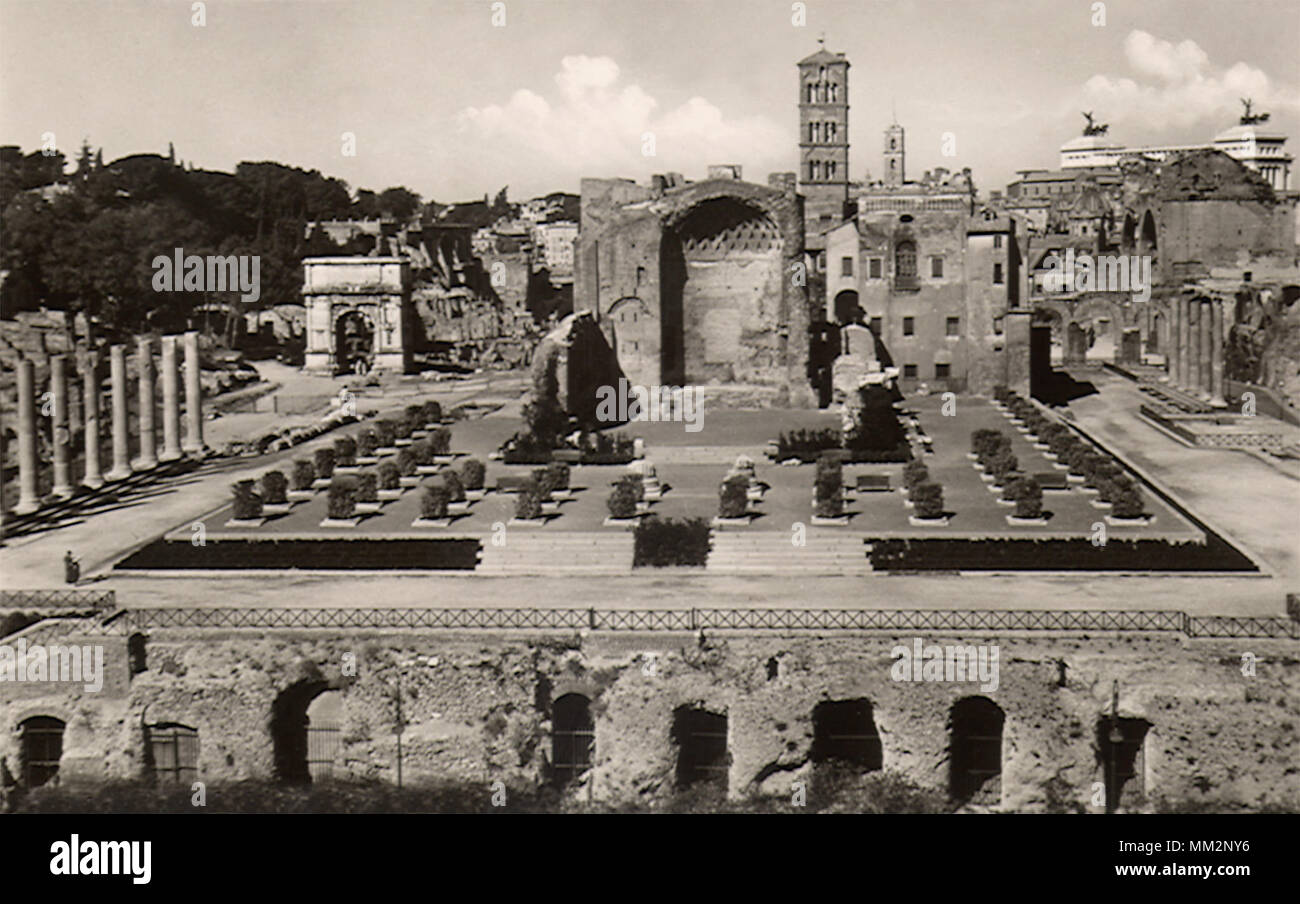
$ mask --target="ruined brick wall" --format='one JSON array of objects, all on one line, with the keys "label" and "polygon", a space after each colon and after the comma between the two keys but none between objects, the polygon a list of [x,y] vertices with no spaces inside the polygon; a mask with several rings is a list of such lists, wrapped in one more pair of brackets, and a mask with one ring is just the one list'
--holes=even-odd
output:
[{"label": "ruined brick wall", "polygon": [[1295,245],[1292,219],[1294,202],[1275,203],[1252,200],[1173,200],[1163,201],[1159,206],[1160,240],[1157,255],[1160,279],[1166,283],[1209,275],[1212,267],[1248,267],[1253,263],[1286,266],[1295,260]]},{"label": "ruined brick wall", "polygon": [[[792,781],[809,775],[814,705],[825,700],[869,699],[883,752],[883,766],[929,788],[946,788],[949,760],[949,712],[956,700],[977,695],[993,700],[1005,715],[1001,777],[989,802],[1017,811],[1089,809],[1103,772],[1098,757],[1097,720],[1110,712],[1112,685],[1118,680],[1120,717],[1149,721],[1131,806],[1148,806],[1157,799],[1233,806],[1300,808],[1300,736],[1300,666],[1293,641],[1192,641],[1151,635],[1114,638],[928,638],[927,643],[998,644],[1001,681],[994,691],[969,683],[900,683],[891,679],[892,647],[912,644],[912,636],[709,636],[702,643],[693,635],[503,636],[416,632],[197,632],[155,630],[148,647],[148,670],[104,693],[48,692],[0,695],[0,755],[12,773],[17,769],[16,723],[30,714],[49,714],[67,720],[63,773],[69,781],[140,774],[144,724],[176,720],[200,731],[199,779],[210,782],[272,776],[275,751],[269,723],[278,701],[295,687],[341,690],[342,733],[334,770],[345,777],[394,780],[397,760],[397,693],[401,694],[403,778],[409,785],[452,780],[526,782],[542,781],[550,753],[552,702],[570,692],[590,698],[596,749],[589,794],[603,800],[654,800],[673,791],[676,749],[670,735],[675,708],[696,705],[727,717],[728,793],[789,795]],[[1254,678],[1242,676],[1241,661],[1246,650],[1259,657]]]}]

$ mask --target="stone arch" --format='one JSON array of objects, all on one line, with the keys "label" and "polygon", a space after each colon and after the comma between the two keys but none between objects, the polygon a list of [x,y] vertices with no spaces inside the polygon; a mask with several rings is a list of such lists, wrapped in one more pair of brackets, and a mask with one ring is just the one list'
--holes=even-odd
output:
[{"label": "stone arch", "polygon": [[135,632],[128,637],[127,646],[129,673],[132,677],[147,670],[147,636],[141,632]]},{"label": "stone arch", "polygon": [[309,766],[308,733],[309,719],[308,710],[313,701],[326,691],[337,688],[328,680],[318,677],[299,680],[279,693],[272,704],[270,721],[268,727],[272,737],[274,762],[273,770],[276,780],[287,783],[306,784],[312,782],[312,772]]},{"label": "stone arch", "polygon": [[1153,724],[1142,718],[1118,718],[1108,715],[1098,717],[1096,728],[1097,761],[1102,770],[1107,812],[1112,812],[1124,806],[1133,804],[1145,797],[1146,745]]},{"label": "stone arch", "polygon": [[866,697],[847,700],[824,700],[815,705],[812,713],[814,736],[809,758],[815,763],[837,761],[867,771],[880,770],[883,766],[883,752],[881,740],[875,724],[872,704]]},{"label": "stone arch", "polygon": [[987,697],[974,696],[960,699],[951,707],[949,717],[949,791],[954,800],[965,802],[977,798],[990,802],[1000,800],[1000,779],[1002,767],[1002,744],[1005,715],[1002,709]]},{"label": "stone arch", "polygon": [[341,372],[362,373],[368,371],[373,364],[377,335],[374,321],[369,312],[357,307],[349,307],[337,313],[333,327],[336,366]]},{"label": "stone arch", "polygon": [[585,694],[571,692],[556,696],[551,707],[552,736],[551,771],[552,777],[557,785],[566,785],[579,778],[590,769],[593,761],[595,742],[594,721],[591,711],[590,698]]},{"label": "stone arch", "polygon": [[728,744],[728,715],[713,711],[704,706],[687,704],[674,709],[671,738],[677,750],[676,765],[676,783],[680,787],[698,783],[716,784],[726,789],[731,760]]},{"label": "stone arch", "polygon": [[1154,255],[1158,248],[1158,232],[1157,223],[1152,211],[1148,209],[1144,212],[1141,222],[1141,229],[1139,237],[1139,253]]},{"label": "stone arch", "polygon": [[623,370],[636,373],[646,364],[654,364],[659,352],[661,326],[650,307],[638,296],[626,296],[616,301],[609,309],[606,316],[612,348]]},{"label": "stone arch", "polygon": [[858,292],[851,289],[845,289],[836,294],[833,303],[833,313],[835,322],[841,325],[862,323],[863,311],[861,307]]},{"label": "stone arch", "polygon": [[1136,247],[1138,222],[1137,219],[1132,212],[1126,212],[1124,218],[1121,235],[1121,248],[1126,253],[1132,253]]}]

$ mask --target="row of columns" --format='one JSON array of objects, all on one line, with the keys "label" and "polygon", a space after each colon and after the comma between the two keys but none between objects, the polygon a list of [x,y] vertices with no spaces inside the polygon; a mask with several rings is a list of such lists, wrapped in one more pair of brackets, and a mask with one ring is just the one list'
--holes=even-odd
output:
[{"label": "row of columns", "polygon": [[1227,325],[1223,303],[1215,299],[1180,296],[1171,300],[1169,311],[1169,341],[1167,347],[1168,381],[1181,390],[1217,406],[1224,406],[1224,350],[1227,339]]},{"label": "row of columns", "polygon": [[[161,451],[156,447],[154,341],[151,337],[140,337],[137,342],[138,406],[137,416],[139,455],[133,463],[130,458],[129,414],[126,345],[117,344],[110,347],[112,467],[101,475],[100,446],[100,370],[96,352],[87,352],[83,374],[84,471],[80,484],[96,490],[107,481],[121,480],[138,471],[148,471],[160,463],[204,452],[198,332],[183,334],[186,434],[183,443],[180,434],[180,385],[177,348],[179,335],[161,337],[161,355],[163,443]],[[35,368],[32,360],[20,360],[17,370],[17,398],[20,498],[12,511],[20,515],[39,509]],[[52,448],[53,496],[68,498],[75,492],[70,465],[70,400],[66,354],[49,358],[49,382]]]}]

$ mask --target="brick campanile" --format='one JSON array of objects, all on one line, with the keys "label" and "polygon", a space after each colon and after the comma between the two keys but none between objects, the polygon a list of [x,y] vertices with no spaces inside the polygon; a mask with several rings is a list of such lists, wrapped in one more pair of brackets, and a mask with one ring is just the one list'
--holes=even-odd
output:
[{"label": "brick campanile", "polygon": [[849,63],[843,53],[830,53],[823,46],[815,53],[799,62],[799,136],[800,148],[799,189],[805,198],[805,244],[808,251],[824,251],[824,239],[819,234],[841,222],[849,187],[848,84]]}]

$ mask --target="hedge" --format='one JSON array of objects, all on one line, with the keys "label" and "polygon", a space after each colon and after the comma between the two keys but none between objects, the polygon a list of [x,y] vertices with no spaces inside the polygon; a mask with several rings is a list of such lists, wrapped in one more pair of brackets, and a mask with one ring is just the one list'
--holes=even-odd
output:
[{"label": "hedge", "polygon": [[288,481],[282,471],[273,470],[262,474],[260,481],[260,487],[262,499],[265,504],[284,504],[287,500]]},{"label": "hedge", "polygon": [[920,538],[916,539],[867,539],[873,569],[881,571],[1130,571],[1257,571],[1257,567],[1246,557],[1213,533],[1207,532],[1207,544],[1178,543],[1156,538],[1134,539],[1110,538],[1106,544],[1095,547],[1089,537],[1066,539],[995,538],[977,539]]},{"label": "hedge", "polygon": [[485,484],[486,468],[483,462],[477,459],[471,458],[464,461],[461,466],[461,477],[466,490],[482,490]]},{"label": "hedge", "polygon": [[541,498],[538,488],[535,483],[529,483],[523,487],[517,495],[515,509],[515,518],[523,520],[535,520],[540,518],[542,514],[541,505]]},{"label": "hedge", "polygon": [[625,480],[620,480],[613,487],[607,499],[607,507],[611,518],[624,519],[633,517],[636,513],[637,507],[636,493],[632,486]]},{"label": "hedge", "polygon": [[923,518],[938,518],[942,516],[944,511],[943,505],[942,486],[934,481],[920,484],[913,488],[911,496],[917,516]]},{"label": "hedge", "polygon": [[336,462],[336,456],[335,451],[331,448],[320,448],[314,451],[313,460],[316,474],[318,479],[328,479],[333,476],[333,472]]},{"label": "hedge", "polygon": [[338,520],[346,520],[355,516],[356,491],[354,482],[336,479],[329,485],[328,496],[328,518]]},{"label": "hedge", "polygon": [[391,490],[400,488],[400,472],[395,462],[389,457],[379,463],[377,470],[379,488],[385,490]]},{"label": "hedge", "polygon": [[296,491],[310,490],[316,478],[316,473],[313,461],[305,459],[294,459],[291,475],[291,487]]},{"label": "hedge", "polygon": [[262,517],[262,498],[256,494],[254,481],[250,479],[245,479],[232,484],[233,504],[233,518],[237,520],[254,520]]},{"label": "hedge", "polygon": [[334,438],[333,445],[336,466],[352,466],[356,465],[357,447],[356,439],[349,435],[344,435]]},{"label": "hedge", "polygon": [[634,567],[701,566],[706,565],[710,547],[710,526],[703,518],[679,519],[643,518],[636,528],[634,534]]},{"label": "hedge", "polygon": [[369,503],[378,502],[378,476],[375,470],[371,469],[362,470],[357,476],[356,491],[356,501]]},{"label": "hedge", "polygon": [[421,517],[428,520],[442,519],[447,517],[450,498],[448,490],[445,485],[437,484],[425,485],[421,501]]},{"label": "hedge", "polygon": [[458,503],[466,500],[465,489],[457,472],[451,466],[445,466],[440,470],[438,475],[448,492],[450,501]]}]

